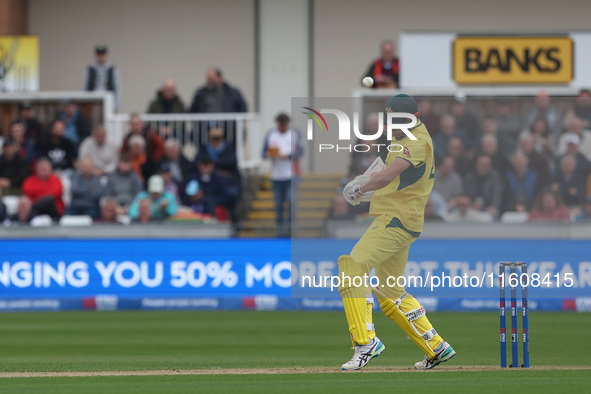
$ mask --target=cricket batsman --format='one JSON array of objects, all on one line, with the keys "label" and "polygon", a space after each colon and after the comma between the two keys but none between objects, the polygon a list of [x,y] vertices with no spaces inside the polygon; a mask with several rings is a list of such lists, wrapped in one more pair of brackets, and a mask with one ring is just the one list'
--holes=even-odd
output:
[{"label": "cricket batsman", "polygon": [[[379,285],[372,289],[377,295],[380,307],[384,314],[394,321],[426,354],[423,360],[415,363],[415,369],[430,369],[452,358],[455,354],[453,348],[441,338],[428,320],[424,307],[402,287],[397,287],[396,278],[403,275],[410,245],[418,238],[423,227],[425,207],[434,183],[434,153],[432,140],[424,124],[420,123],[418,106],[413,98],[405,94],[397,94],[386,103],[384,111],[384,124],[389,112],[403,112],[413,114],[418,118],[415,126],[408,129],[418,140],[412,140],[400,129],[393,130],[392,139],[384,170],[371,176],[363,175],[347,184],[343,192],[345,199],[352,205],[360,204],[363,194],[375,191],[370,201],[370,213],[375,219],[349,255],[339,256],[338,263],[340,277],[362,277],[374,269]],[[352,282],[343,280],[338,288],[343,301],[354,351],[352,359],[341,366],[343,370],[358,370],[385,350],[385,346],[376,335],[372,319],[373,296],[369,287],[355,287]],[[394,119],[394,123],[400,124],[407,123],[410,119]]]}]

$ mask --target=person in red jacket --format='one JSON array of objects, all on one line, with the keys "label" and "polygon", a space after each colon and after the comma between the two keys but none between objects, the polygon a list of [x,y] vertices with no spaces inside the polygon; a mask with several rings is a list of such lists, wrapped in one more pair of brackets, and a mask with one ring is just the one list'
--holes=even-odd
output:
[{"label": "person in red jacket", "polygon": [[391,40],[384,40],[380,46],[380,57],[371,63],[364,76],[373,78],[375,82],[373,86],[374,89],[387,88],[394,89],[399,87],[399,58],[396,56],[394,44]]},{"label": "person in red jacket", "polygon": [[26,178],[22,186],[23,194],[27,196],[33,203],[32,210],[33,216],[42,215],[48,215],[57,220],[64,212],[64,204],[62,198],[62,184],[59,178],[53,174],[52,166],[49,160],[45,158],[42,158],[37,161],[34,174]]},{"label": "person in red jacket", "polygon": [[534,208],[529,215],[529,221],[570,221],[570,215],[568,207],[564,205],[560,193],[548,190],[544,192],[539,196]]}]

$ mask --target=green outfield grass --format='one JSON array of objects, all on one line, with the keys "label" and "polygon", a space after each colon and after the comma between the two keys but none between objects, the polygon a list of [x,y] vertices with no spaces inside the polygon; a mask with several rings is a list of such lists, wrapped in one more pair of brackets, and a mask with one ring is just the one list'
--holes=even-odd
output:
[{"label": "green outfield grass", "polygon": [[[195,369],[335,367],[335,373],[284,375],[213,375],[16,378],[0,378],[0,392],[86,392],[228,392],[240,390],[241,394],[253,392],[344,392],[391,387],[397,389],[413,388],[419,383],[429,390],[464,392],[495,392],[517,385],[520,392],[584,392],[591,384],[591,370],[455,371],[446,372],[340,373],[337,368],[352,355],[344,314],[334,312],[162,312],[121,311],[117,312],[0,313],[0,372],[37,371],[107,371]],[[591,341],[588,337],[591,314],[555,313],[532,313],[530,317],[531,366],[591,367]],[[498,314],[492,313],[429,313],[430,318],[439,332],[456,350],[457,356],[444,366],[499,366]],[[371,363],[371,367],[409,367],[422,358],[421,351],[388,319],[377,312],[374,317],[380,339],[387,345],[386,351]]]}]

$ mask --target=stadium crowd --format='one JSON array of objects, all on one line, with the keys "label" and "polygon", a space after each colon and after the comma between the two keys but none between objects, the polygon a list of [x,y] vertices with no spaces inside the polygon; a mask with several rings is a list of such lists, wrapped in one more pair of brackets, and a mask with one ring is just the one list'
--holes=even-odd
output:
[{"label": "stadium crowd", "polygon": [[[438,114],[433,111],[429,98],[419,98],[420,119],[427,127],[433,139],[436,162],[435,183],[425,214],[426,220],[456,222],[472,222],[573,221],[591,219],[591,94],[589,90],[581,90],[573,106],[563,113],[554,106],[550,96],[542,90],[536,97],[531,111],[524,116],[514,113],[514,104],[510,98],[499,98],[495,104],[496,114],[482,118],[468,108],[465,96],[456,95],[448,113]],[[355,153],[351,165],[350,175],[343,184],[364,171],[378,155],[385,159],[387,152],[374,149],[366,153]],[[331,216],[338,219],[350,218],[367,214],[367,206],[350,207],[338,194],[334,200]],[[378,119],[368,119],[367,130],[376,130]]]}]

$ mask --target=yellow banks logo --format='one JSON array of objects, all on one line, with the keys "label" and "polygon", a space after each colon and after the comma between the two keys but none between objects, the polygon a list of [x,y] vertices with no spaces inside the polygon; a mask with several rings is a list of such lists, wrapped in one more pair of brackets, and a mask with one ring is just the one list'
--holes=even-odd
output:
[{"label": "yellow banks logo", "polygon": [[573,77],[573,44],[571,38],[564,36],[542,37],[502,37],[462,36],[455,39],[453,46],[453,68],[454,80],[460,84],[562,84],[569,83]]}]

